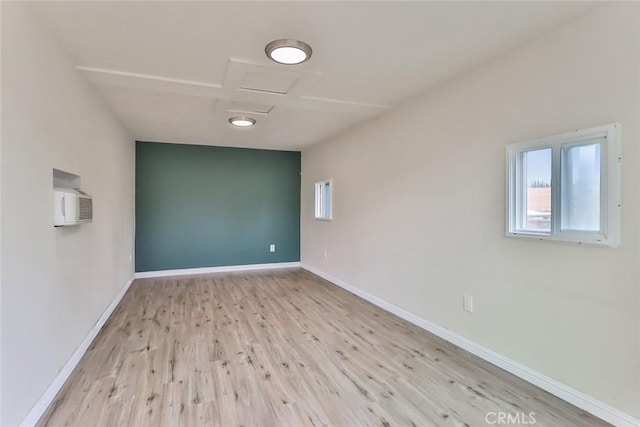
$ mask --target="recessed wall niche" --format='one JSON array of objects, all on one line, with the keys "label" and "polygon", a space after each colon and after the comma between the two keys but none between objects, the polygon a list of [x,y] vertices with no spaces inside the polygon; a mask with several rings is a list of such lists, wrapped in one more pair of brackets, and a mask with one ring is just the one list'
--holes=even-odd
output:
[{"label": "recessed wall niche", "polygon": [[53,168],[53,188],[64,188],[81,189],[81,176],[77,175],[61,170]]}]

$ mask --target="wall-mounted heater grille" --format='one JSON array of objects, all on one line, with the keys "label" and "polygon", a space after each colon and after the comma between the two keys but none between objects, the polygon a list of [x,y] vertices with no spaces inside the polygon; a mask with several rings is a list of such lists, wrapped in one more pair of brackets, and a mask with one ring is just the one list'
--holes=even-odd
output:
[{"label": "wall-mounted heater grille", "polygon": [[78,189],[54,188],[54,226],[66,226],[84,223],[91,222],[93,217],[93,210],[92,197],[88,194]]},{"label": "wall-mounted heater grille", "polygon": [[78,197],[79,206],[79,210],[78,221],[85,221],[92,220],[93,213],[92,204],[92,199],[85,197]]}]

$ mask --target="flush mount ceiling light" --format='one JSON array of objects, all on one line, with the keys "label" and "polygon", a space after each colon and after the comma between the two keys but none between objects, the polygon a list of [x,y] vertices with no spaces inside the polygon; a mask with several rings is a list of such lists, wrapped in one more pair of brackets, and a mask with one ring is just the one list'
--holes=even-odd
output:
[{"label": "flush mount ceiling light", "polygon": [[256,121],[254,119],[246,117],[233,117],[229,118],[229,120],[230,124],[237,127],[250,127],[255,125]]},{"label": "flush mount ceiling light", "polygon": [[265,48],[265,52],[270,59],[278,63],[286,65],[293,65],[302,63],[308,60],[312,54],[312,49],[308,44],[298,40],[288,39],[281,39],[279,40],[275,40],[267,44]]}]

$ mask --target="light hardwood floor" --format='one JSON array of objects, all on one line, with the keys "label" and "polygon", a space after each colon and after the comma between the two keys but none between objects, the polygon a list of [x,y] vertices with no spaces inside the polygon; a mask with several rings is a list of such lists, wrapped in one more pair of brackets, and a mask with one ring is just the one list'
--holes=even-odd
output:
[{"label": "light hardwood floor", "polygon": [[467,426],[486,425],[486,413],[534,414],[536,426],[592,426],[605,424],[582,411],[302,269],[251,272],[136,280],[38,425],[43,426],[381,426]]}]

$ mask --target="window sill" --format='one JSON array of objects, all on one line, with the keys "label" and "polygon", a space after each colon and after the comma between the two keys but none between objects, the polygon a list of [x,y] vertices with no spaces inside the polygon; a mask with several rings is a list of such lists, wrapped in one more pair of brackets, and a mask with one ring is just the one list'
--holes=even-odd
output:
[{"label": "window sill", "polygon": [[522,231],[518,232],[506,232],[506,237],[522,238],[540,240],[544,240],[560,242],[572,243],[581,245],[582,244],[599,246],[618,247],[619,243],[606,238],[607,237],[599,234],[576,236],[578,235],[570,235],[554,236],[546,234],[541,234]]}]

